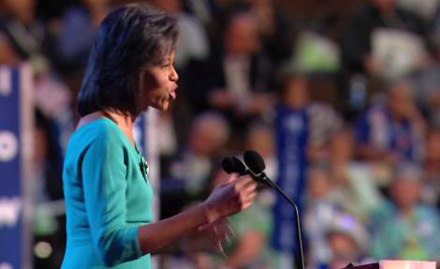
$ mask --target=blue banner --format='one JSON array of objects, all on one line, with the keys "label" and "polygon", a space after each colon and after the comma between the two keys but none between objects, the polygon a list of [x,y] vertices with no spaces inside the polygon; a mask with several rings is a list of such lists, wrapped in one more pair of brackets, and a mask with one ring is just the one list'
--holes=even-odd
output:
[{"label": "blue banner", "polygon": [[[306,148],[307,150],[308,128],[308,118],[305,110],[295,111],[283,106],[277,107],[276,128],[276,136],[277,154],[279,165],[279,169],[278,184],[285,192],[298,205],[300,212],[302,207],[301,199],[305,190]],[[284,253],[289,253],[293,256],[297,252],[296,239],[296,230],[295,211],[289,203],[279,194],[277,193],[273,214],[274,218],[274,226],[272,238],[273,247],[278,251]]]},{"label": "blue banner", "polygon": [[29,268],[30,265],[27,253],[29,234],[26,228],[27,218],[23,216],[26,212],[24,208],[27,201],[25,197],[25,192],[24,179],[27,174],[24,167],[30,155],[27,146],[25,134],[29,134],[23,131],[24,125],[23,119],[28,116],[29,108],[22,109],[23,101],[29,98],[24,96],[23,85],[29,85],[29,82],[23,82],[30,77],[23,75],[22,68],[16,68],[0,67],[0,180],[0,268]]}]

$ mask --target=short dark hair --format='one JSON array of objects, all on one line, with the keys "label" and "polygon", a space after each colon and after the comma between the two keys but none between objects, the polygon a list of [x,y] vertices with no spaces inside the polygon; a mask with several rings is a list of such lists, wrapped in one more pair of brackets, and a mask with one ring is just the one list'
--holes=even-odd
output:
[{"label": "short dark hair", "polygon": [[78,95],[78,113],[82,116],[101,110],[114,109],[136,115],[141,112],[136,101],[139,85],[139,75],[141,68],[148,64],[159,64],[163,62],[172,50],[174,50],[178,35],[177,23],[175,18],[170,16],[163,12],[159,12],[154,10],[146,4],[128,4],[115,9],[108,14],[101,24],[96,35],[89,59],[81,89]]}]

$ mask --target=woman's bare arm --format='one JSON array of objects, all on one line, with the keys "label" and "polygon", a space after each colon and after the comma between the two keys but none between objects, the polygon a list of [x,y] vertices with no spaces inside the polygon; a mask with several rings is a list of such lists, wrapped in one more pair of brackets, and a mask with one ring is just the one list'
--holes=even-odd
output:
[{"label": "woman's bare arm", "polygon": [[250,207],[256,194],[256,183],[249,177],[238,178],[235,174],[227,183],[220,186],[215,189],[206,201],[196,207],[185,211],[177,215],[152,224],[141,226],[138,231],[138,238],[140,247],[143,254],[151,253],[177,240],[188,233],[197,229],[202,229],[219,221],[228,216]]}]

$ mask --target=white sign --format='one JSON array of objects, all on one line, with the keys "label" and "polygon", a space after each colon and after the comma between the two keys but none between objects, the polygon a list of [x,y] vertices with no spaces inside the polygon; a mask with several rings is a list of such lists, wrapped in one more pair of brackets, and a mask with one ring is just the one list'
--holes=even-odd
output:
[{"label": "white sign", "polygon": [[17,156],[18,152],[18,142],[17,138],[12,132],[6,131],[0,131],[0,162],[7,162],[12,160]]},{"label": "white sign", "polygon": [[12,198],[0,198],[0,227],[6,226],[8,227],[12,227],[16,226],[19,219],[20,212],[22,207],[22,201],[19,197],[16,197]]}]

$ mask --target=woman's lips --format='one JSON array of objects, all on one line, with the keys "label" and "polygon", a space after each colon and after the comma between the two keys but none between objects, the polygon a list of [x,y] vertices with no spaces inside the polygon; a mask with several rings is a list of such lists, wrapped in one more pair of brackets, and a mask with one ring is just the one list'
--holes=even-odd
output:
[{"label": "woman's lips", "polygon": [[175,100],[177,96],[177,92],[176,94],[177,88],[173,88],[175,89],[171,90],[170,95],[172,100]]},{"label": "woman's lips", "polygon": [[173,101],[174,100],[176,99],[176,92],[174,91],[170,93],[170,95]]}]

